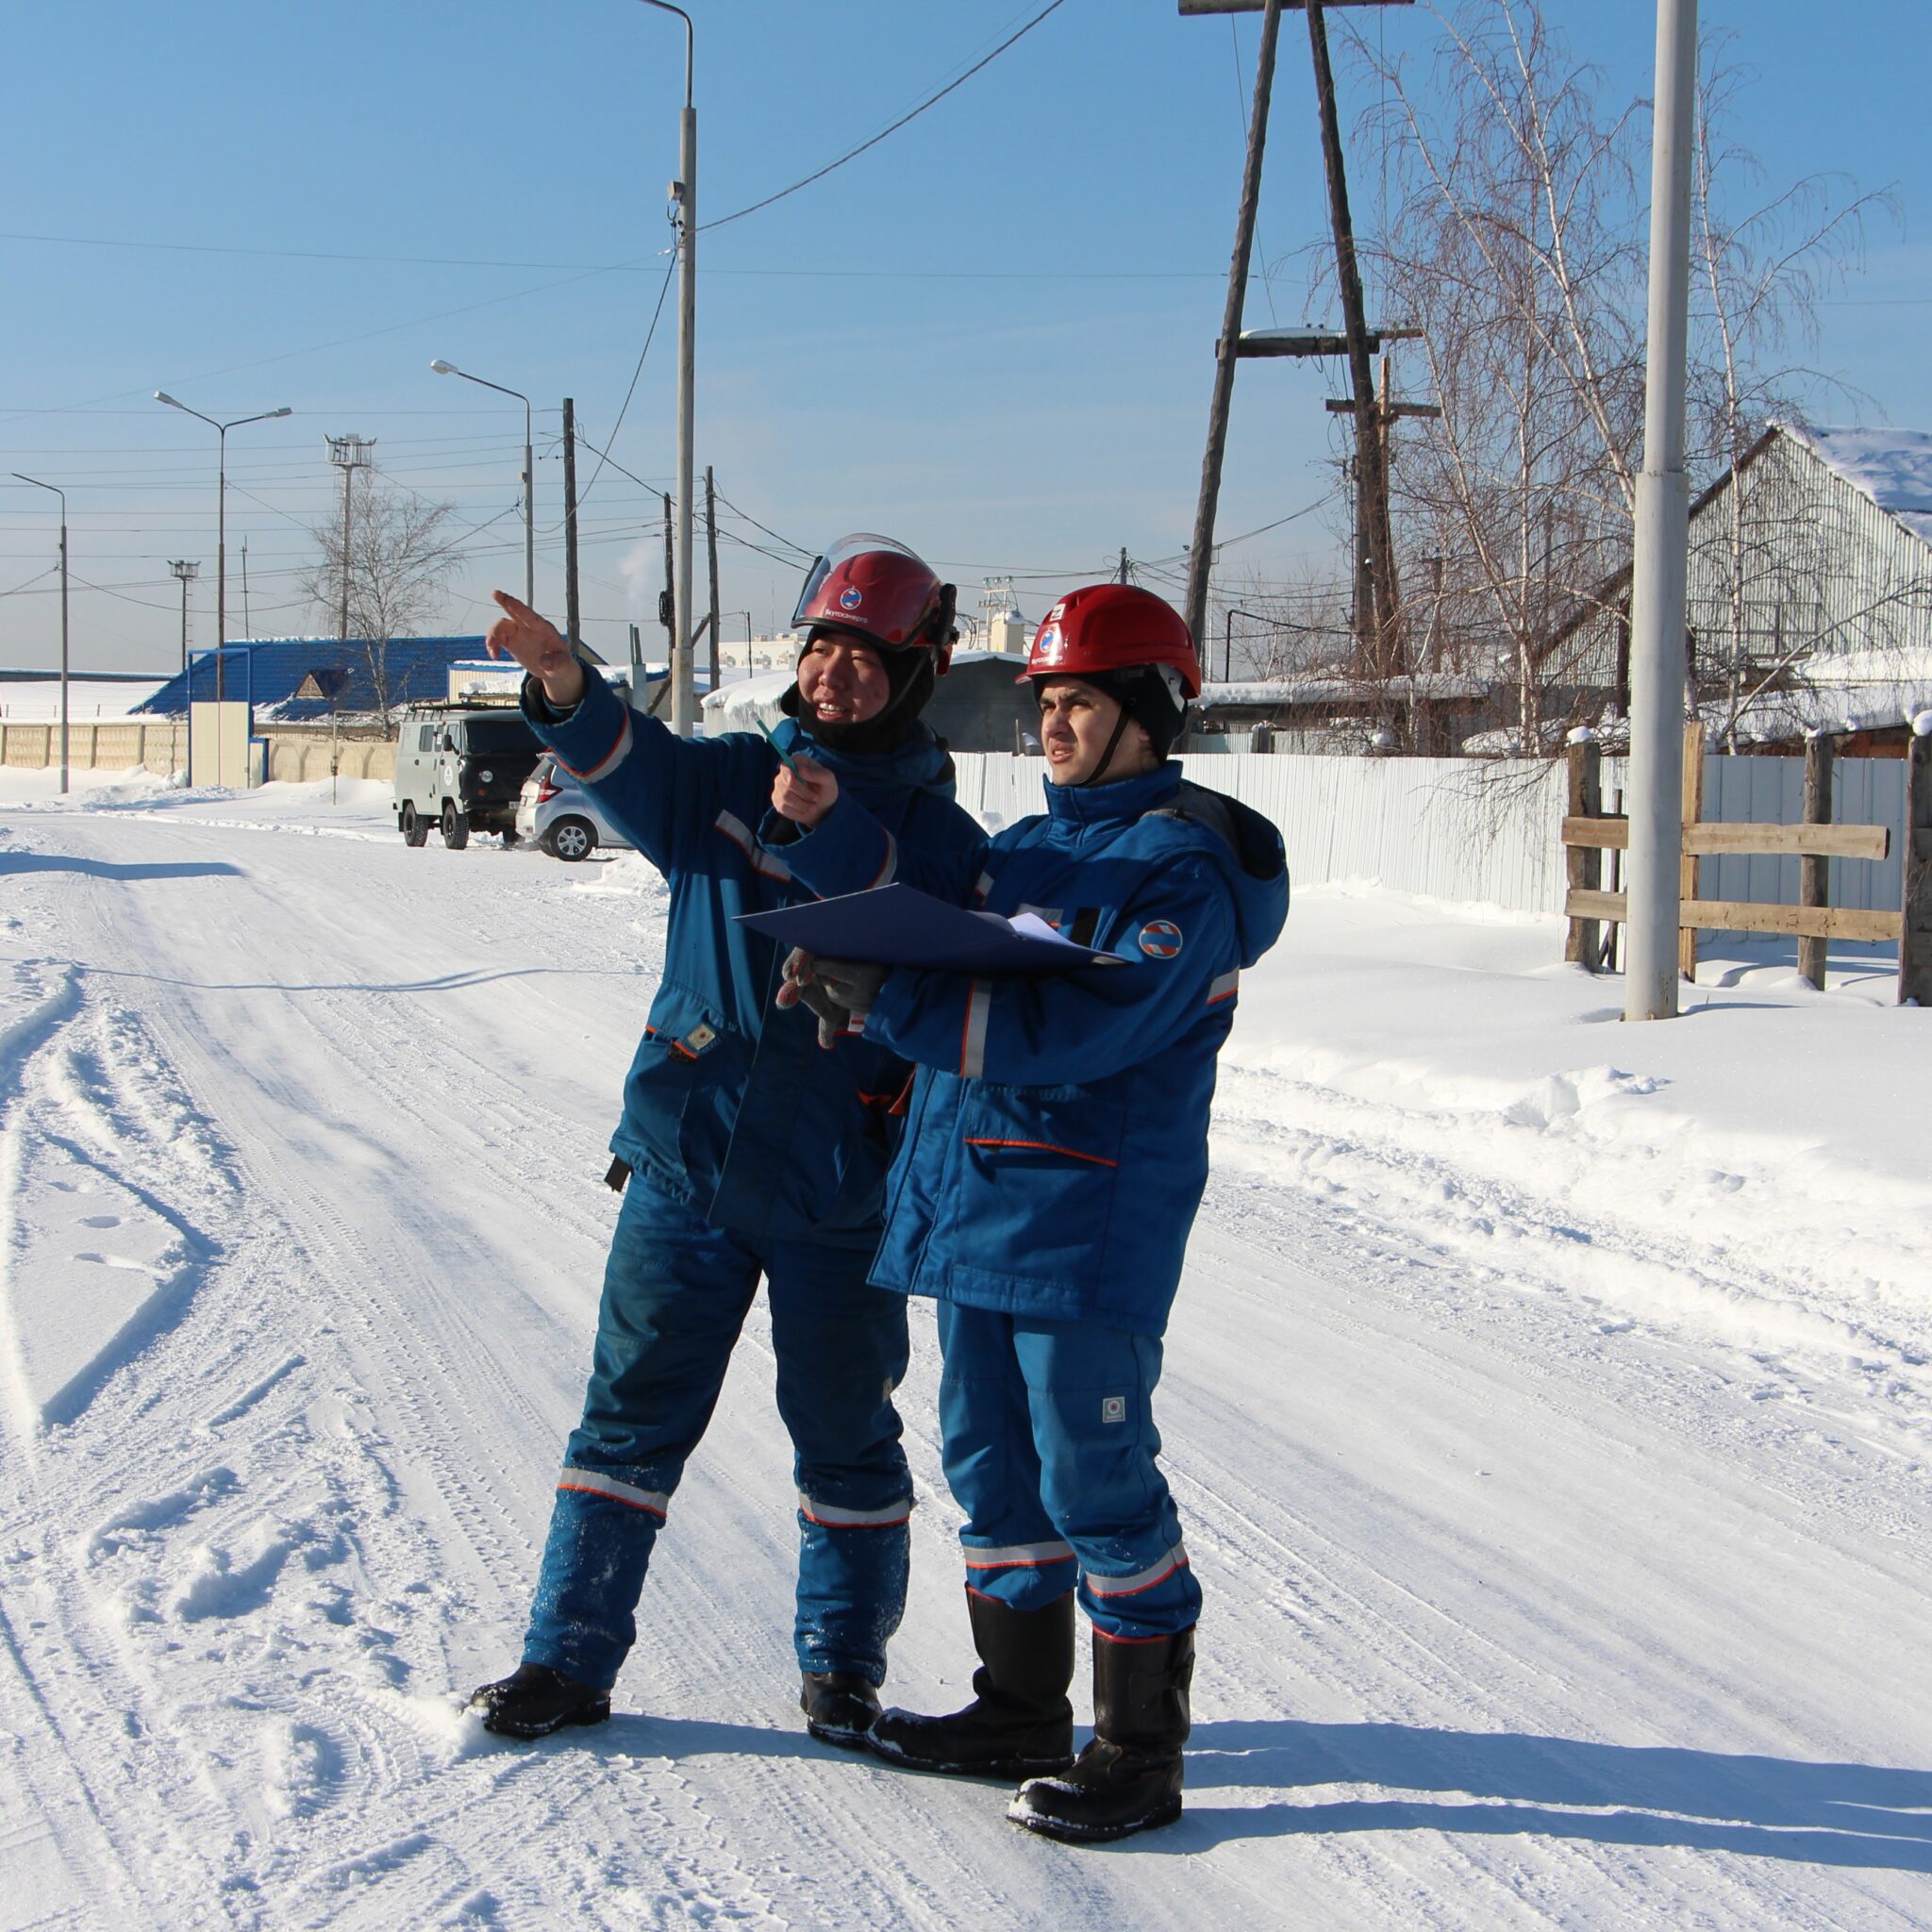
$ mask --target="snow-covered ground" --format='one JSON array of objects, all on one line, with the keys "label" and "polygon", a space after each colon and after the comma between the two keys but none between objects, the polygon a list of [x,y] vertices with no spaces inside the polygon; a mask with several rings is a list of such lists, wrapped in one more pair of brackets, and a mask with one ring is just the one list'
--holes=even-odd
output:
[{"label": "snow-covered ground", "polygon": [[[754,1316],[708,1441],[675,1502],[610,1725],[530,1748],[488,1740],[457,1707],[468,1687],[513,1662],[559,1442],[575,1415],[613,1197],[598,1184],[620,1081],[661,959],[664,892],[635,857],[571,868],[525,851],[405,849],[377,786],[189,793],[95,774],[66,802],[44,774],[0,774],[0,1926],[277,1927],[1901,1927],[1932,1924],[1932,1015],[1896,1009],[1883,962],[1846,956],[1822,996],[1761,955],[1711,961],[1678,1024],[1623,1027],[1619,986],[1561,967],[1557,923],[1330,887],[1299,895],[1283,944],[1245,983],[1161,1406],[1169,1462],[1207,1596],[1184,1821],[1112,1850],[1075,1852],[1013,1831],[993,1788],[909,1778],[812,1743],[799,1729],[788,1638],[795,1524],[762,1316]],[[921,1307],[905,1410],[919,1485],[913,1598],[888,1691],[927,1708],[964,1700],[969,1671],[951,1506],[938,1470],[930,1312]]]},{"label": "snow-covered ground", "polygon": [[[158,690],[163,679],[140,682],[71,676],[68,691],[68,713],[71,723],[89,723],[125,717]],[[56,677],[0,682],[0,717],[9,722],[56,722],[60,714],[60,681]]]}]

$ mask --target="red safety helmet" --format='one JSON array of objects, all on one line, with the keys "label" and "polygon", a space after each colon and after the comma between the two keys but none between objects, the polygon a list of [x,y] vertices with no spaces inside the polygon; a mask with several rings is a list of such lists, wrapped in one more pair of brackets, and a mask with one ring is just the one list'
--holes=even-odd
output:
[{"label": "red safety helmet", "polygon": [[941,652],[939,669],[944,669],[945,651],[954,641],[955,587],[943,583],[925,562],[894,540],[869,533],[854,533],[841,539],[817,559],[808,575],[792,621],[794,629],[824,625],[850,632],[890,649],[928,648]]},{"label": "red safety helmet", "polygon": [[1016,683],[1052,676],[1084,677],[1147,667],[1166,667],[1174,675],[1179,705],[1198,697],[1202,682],[1199,660],[1189,629],[1180,615],[1160,597],[1140,587],[1110,582],[1079,589],[1054,604],[1034,638],[1027,666]]}]

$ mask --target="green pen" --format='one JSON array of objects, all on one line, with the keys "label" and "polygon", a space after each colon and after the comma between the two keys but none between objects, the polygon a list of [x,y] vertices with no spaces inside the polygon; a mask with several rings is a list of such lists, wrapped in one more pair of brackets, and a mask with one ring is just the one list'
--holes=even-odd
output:
[{"label": "green pen", "polygon": [[759,720],[755,719],[758,729],[766,739],[785,767],[795,774],[798,768],[795,758],[778,744],[774,733]]}]

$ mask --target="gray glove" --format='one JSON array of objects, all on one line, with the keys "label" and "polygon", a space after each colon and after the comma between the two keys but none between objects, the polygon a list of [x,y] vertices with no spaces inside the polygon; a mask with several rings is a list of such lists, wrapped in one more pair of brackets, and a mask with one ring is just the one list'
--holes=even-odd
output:
[{"label": "gray glove", "polygon": [[803,1003],[817,1016],[819,1046],[830,1050],[841,1033],[860,1031],[889,969],[874,963],[841,960],[813,955],[798,947],[787,957],[775,1003],[782,1008]]}]

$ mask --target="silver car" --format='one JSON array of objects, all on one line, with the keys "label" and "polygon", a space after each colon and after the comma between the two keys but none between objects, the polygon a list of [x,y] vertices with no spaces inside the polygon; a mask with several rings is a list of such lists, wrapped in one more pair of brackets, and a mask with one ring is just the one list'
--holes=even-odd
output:
[{"label": "silver car", "polygon": [[514,824],[519,841],[534,841],[552,856],[573,863],[586,858],[602,844],[627,850],[629,841],[600,811],[592,796],[546,752],[523,786]]}]

